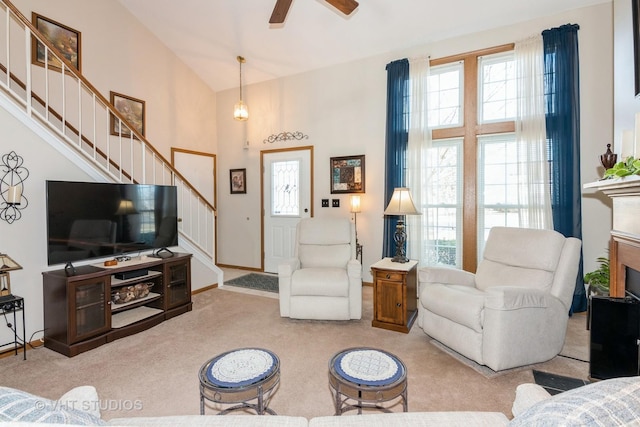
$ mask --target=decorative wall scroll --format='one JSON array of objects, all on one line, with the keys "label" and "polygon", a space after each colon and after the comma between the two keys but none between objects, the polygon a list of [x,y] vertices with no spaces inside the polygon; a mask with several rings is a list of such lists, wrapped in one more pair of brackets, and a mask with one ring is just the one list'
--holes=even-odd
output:
[{"label": "decorative wall scroll", "polygon": [[297,140],[308,139],[308,135],[306,135],[298,131],[293,132],[282,132],[278,134],[273,134],[266,138],[263,142],[264,144],[269,143],[282,142],[292,140]]},{"label": "decorative wall scroll", "polygon": [[333,157],[330,160],[330,168],[331,166],[330,176],[331,194],[347,193],[365,193],[365,155],[355,156]]}]

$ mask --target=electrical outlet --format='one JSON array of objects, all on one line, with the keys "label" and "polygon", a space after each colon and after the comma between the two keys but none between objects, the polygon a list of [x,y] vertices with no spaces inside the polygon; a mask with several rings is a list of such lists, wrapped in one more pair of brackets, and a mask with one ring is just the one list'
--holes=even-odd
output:
[{"label": "electrical outlet", "polygon": [[332,207],[340,207],[340,199],[332,199]]},{"label": "electrical outlet", "polygon": [[321,206],[324,207],[329,207],[329,199],[322,199],[322,201]]}]

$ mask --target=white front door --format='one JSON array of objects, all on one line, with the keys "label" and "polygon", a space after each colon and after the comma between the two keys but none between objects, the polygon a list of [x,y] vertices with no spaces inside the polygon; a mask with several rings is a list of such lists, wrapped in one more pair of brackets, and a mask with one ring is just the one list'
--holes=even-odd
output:
[{"label": "white front door", "polygon": [[262,152],[263,212],[264,272],[277,273],[278,264],[283,260],[293,256],[294,250],[296,226],[300,219],[312,216],[312,193],[311,164],[313,147],[304,147],[297,149],[275,150]]}]

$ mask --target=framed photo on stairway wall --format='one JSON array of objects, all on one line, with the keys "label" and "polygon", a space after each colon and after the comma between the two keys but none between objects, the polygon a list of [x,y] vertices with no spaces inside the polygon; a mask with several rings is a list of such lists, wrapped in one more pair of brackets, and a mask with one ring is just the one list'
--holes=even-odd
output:
[{"label": "framed photo on stairway wall", "polygon": [[[81,72],[81,33],[74,29],[45,17],[32,11],[32,23],[42,34],[44,38],[54,46],[58,55],[63,57],[67,60],[75,67],[78,72]],[[45,61],[50,69],[62,70],[62,62],[52,54],[50,50],[46,49],[44,44],[40,42],[34,37],[32,37],[32,63],[45,67]],[[45,51],[48,56],[45,58]]]},{"label": "framed photo on stairway wall", "polygon": [[130,126],[143,136],[145,136],[145,101],[111,91],[110,94],[110,101],[117,111],[124,116],[128,123],[122,126],[119,120],[112,114],[110,114],[111,120],[111,134],[115,136],[120,136],[129,138],[131,134]]}]

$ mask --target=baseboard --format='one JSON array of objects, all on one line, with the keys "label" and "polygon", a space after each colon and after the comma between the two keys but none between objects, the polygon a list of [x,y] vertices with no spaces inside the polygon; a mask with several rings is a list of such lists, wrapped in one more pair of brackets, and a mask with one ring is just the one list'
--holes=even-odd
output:
[{"label": "baseboard", "polygon": [[[32,350],[34,350],[40,347],[44,347],[44,342],[39,339],[38,340],[32,341],[27,344],[28,347]],[[0,351],[0,359],[9,357],[15,355],[15,349],[13,348],[8,348],[8,349]],[[20,347],[19,349],[18,347],[18,355],[20,355],[24,352],[24,348]]]}]

